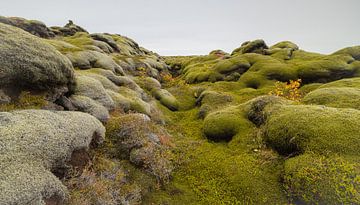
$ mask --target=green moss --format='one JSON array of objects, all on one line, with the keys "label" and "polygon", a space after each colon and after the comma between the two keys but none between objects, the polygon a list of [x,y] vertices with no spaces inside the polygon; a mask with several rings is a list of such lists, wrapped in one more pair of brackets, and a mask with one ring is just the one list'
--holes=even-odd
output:
[{"label": "green moss", "polygon": [[347,54],[354,58],[354,59],[359,60],[360,60],[360,46],[355,46],[351,47],[348,47],[340,50],[334,53],[334,55],[341,54]]},{"label": "green moss", "polygon": [[279,48],[283,49],[284,48],[289,48],[293,50],[298,50],[299,48],[295,43],[288,41],[283,41],[278,43],[277,43],[270,47],[270,49]]},{"label": "green moss", "polygon": [[349,108],[360,109],[360,89],[356,88],[350,88],[342,87],[338,88],[334,87],[332,88],[325,88],[317,89],[307,94],[302,101],[306,104],[312,104],[323,105],[331,107],[340,108]]},{"label": "green moss", "polygon": [[230,141],[234,135],[241,131],[242,134],[247,134],[253,126],[251,122],[247,118],[246,114],[243,110],[243,107],[236,106],[236,107],[231,106],[221,110],[211,113],[205,118],[204,123],[204,134],[210,139],[216,141]]},{"label": "green moss", "polygon": [[332,156],[327,157],[311,154],[306,154],[290,159],[285,162],[284,185],[289,195],[296,204],[360,204],[360,181],[359,168],[357,164],[349,162],[340,157]]},{"label": "green moss", "polygon": [[169,109],[173,111],[175,111],[179,109],[179,103],[177,100],[171,93],[164,89],[154,89],[152,92],[152,93],[157,100],[158,100],[165,106]]},{"label": "green moss", "polygon": [[269,115],[266,125],[264,137],[267,144],[282,154],[299,153],[307,151],[311,151],[319,153],[335,153],[342,154],[357,155],[360,148],[360,128],[357,123],[360,119],[360,111],[352,109],[342,109],[330,108],[322,106],[294,105],[283,105],[281,106],[275,106],[267,111]]},{"label": "green moss", "polygon": [[24,91],[19,95],[18,99],[13,102],[6,104],[0,104],[0,111],[5,112],[12,111],[10,110],[29,109],[40,109],[47,105],[48,103],[49,102],[45,100],[45,96],[43,95],[36,95],[32,94],[29,92]]},{"label": "green moss", "polygon": [[343,79],[336,81],[334,81],[323,85],[319,88],[323,88],[338,87],[347,87],[356,88],[360,88],[360,79],[358,76],[357,78],[353,78]]},{"label": "green moss", "polygon": [[[93,45],[93,40],[88,33],[81,32],[77,32],[75,35],[67,37],[64,37],[60,40],[66,41],[64,42],[69,43],[79,48],[83,49],[86,47],[84,46]],[[73,50],[69,50],[67,51],[71,51]]]},{"label": "green moss", "polygon": [[310,83],[312,84],[307,84],[303,86],[300,87],[300,92],[304,95],[319,88],[319,87],[323,85],[322,83]]},{"label": "green moss", "polygon": [[231,55],[239,54],[252,53],[262,53],[265,51],[263,50],[268,48],[264,41],[265,40],[260,39],[256,39],[258,40],[244,42],[241,46],[233,51]]}]

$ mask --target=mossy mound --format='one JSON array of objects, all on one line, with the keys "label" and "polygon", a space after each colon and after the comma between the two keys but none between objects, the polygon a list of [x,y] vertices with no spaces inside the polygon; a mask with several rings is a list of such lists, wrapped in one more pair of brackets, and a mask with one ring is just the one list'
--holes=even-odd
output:
[{"label": "mossy mound", "polygon": [[360,147],[360,129],[357,123],[360,119],[360,111],[353,109],[342,109],[330,108],[323,106],[295,105],[288,105],[276,106],[276,105],[272,108],[268,108],[269,115],[266,124],[264,138],[267,144],[282,154],[287,154],[302,153],[306,151],[312,151],[318,153],[335,153],[342,154],[357,155]]},{"label": "mossy mound", "polygon": [[235,50],[230,57],[223,58],[213,54],[207,56],[193,57],[181,64],[180,68],[185,78],[188,83],[214,82],[219,81],[238,81],[244,84],[244,86],[256,88],[269,85],[275,80],[284,82],[300,78],[304,84],[313,83],[325,83],[345,78],[355,77],[360,75],[360,63],[357,56],[357,47],[349,48],[330,55],[324,55],[300,50],[296,44],[286,41],[278,43],[268,49],[265,43],[261,40],[255,40],[257,41],[247,42],[241,47]]},{"label": "mossy mound", "polygon": [[228,104],[233,101],[233,99],[230,95],[223,93],[212,91],[207,91],[208,90],[201,92],[201,93],[197,99],[196,102],[197,105],[200,106],[199,115],[200,118],[205,118],[208,113],[217,109],[221,107],[222,108],[227,104]]},{"label": "mossy mound", "polygon": [[231,106],[219,111],[211,112],[204,120],[204,125],[203,129],[204,133],[208,139],[215,141],[230,141],[234,135],[235,135],[240,131],[244,132],[252,127],[252,123],[246,118],[246,114],[243,112],[242,107],[235,107]]},{"label": "mossy mound", "polygon": [[17,17],[6,17],[0,16],[0,23],[2,23],[17,27],[22,29],[30,33],[39,37],[46,38],[50,38],[55,36],[55,35],[43,22],[35,20],[28,20],[23,18]]},{"label": "mossy mound", "polygon": [[171,154],[169,150],[170,136],[160,127],[151,122],[150,118],[143,114],[130,114],[112,118],[107,125],[107,135],[114,147],[114,155],[121,159],[126,159],[135,165],[147,170],[159,180],[159,181],[164,182],[169,180],[173,167],[170,160]]},{"label": "mossy mound", "polygon": [[152,93],[157,100],[158,100],[165,106],[169,109],[173,111],[175,111],[179,109],[179,103],[177,100],[171,93],[164,89],[156,89],[152,91]]},{"label": "mossy mound", "polygon": [[356,88],[360,88],[360,79],[359,77],[355,77],[353,78],[343,79],[336,81],[331,82],[323,85],[320,87],[318,88],[323,88],[340,87],[345,87]]},{"label": "mossy mound", "polygon": [[360,111],[360,89],[358,88],[352,88],[342,87],[338,88],[335,87],[331,88],[325,88],[317,89],[307,94],[302,101],[306,104],[312,104],[323,105],[331,107],[340,108],[350,108],[359,109]]},{"label": "mossy mound", "polygon": [[340,50],[334,53],[334,55],[341,54],[347,54],[351,56],[356,60],[360,60],[360,46],[354,46],[352,47],[348,47]]},{"label": "mossy mound", "polygon": [[63,88],[66,87],[65,92],[68,90],[72,91],[75,84],[73,68],[69,60],[51,46],[40,39],[18,28],[0,23],[0,39],[1,43],[0,48],[0,87],[15,87],[20,90],[22,86],[32,90],[47,90]]},{"label": "mossy mound", "polygon": [[268,47],[264,41],[265,40],[259,39],[257,40],[244,42],[241,46],[233,51],[231,55],[239,54],[252,53],[264,53],[264,49],[267,49]]},{"label": "mossy mound", "polygon": [[284,185],[286,190],[294,203],[299,204],[360,204],[360,176],[358,164],[352,163],[337,156],[329,156],[327,157],[314,154],[305,154],[290,159],[285,162]]},{"label": "mossy mound", "polygon": [[66,168],[66,164],[72,159],[73,152],[80,150],[88,150],[91,143],[95,145],[104,139],[105,129],[100,122],[93,117],[87,114],[78,112],[53,112],[41,110],[22,110],[24,111],[4,112],[0,112],[0,144],[2,148],[0,151],[0,204],[44,204],[49,200],[61,204],[67,199],[67,189],[51,172]]}]

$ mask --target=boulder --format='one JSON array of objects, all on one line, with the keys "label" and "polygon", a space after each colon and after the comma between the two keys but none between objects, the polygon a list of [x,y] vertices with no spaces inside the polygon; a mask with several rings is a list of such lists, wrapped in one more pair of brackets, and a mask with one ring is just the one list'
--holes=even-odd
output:
[{"label": "boulder", "polygon": [[160,101],[164,106],[173,111],[177,111],[179,108],[179,103],[177,99],[168,91],[164,89],[154,89],[152,92],[152,93],[156,99]]},{"label": "boulder", "polygon": [[87,50],[88,51],[80,51],[72,53],[69,53],[66,55],[70,60],[72,62],[73,66],[81,69],[98,68],[102,68],[106,70],[109,70],[115,73],[122,75],[124,75],[124,72],[122,68],[109,56],[105,54],[100,52]]},{"label": "boulder", "polygon": [[50,29],[55,35],[64,36],[72,36],[76,34],[78,32],[83,32],[88,33],[85,29],[73,23],[73,21],[69,20],[69,22],[63,27],[51,27]]},{"label": "boulder", "polygon": [[85,96],[90,98],[97,102],[109,110],[113,110],[114,108],[114,103],[110,96],[107,93],[101,82],[93,78],[85,76],[79,75],[76,76],[77,86],[75,90],[75,94]]},{"label": "boulder", "polygon": [[156,177],[161,182],[165,182],[170,179],[170,175],[173,169],[173,166],[170,160],[169,150],[170,146],[166,142],[170,141],[170,136],[160,127],[152,123],[149,117],[143,114],[128,114],[123,116],[111,119],[107,125],[107,135],[109,139],[113,144],[116,149],[116,156],[121,159],[127,159],[133,164],[146,170]]},{"label": "boulder", "polygon": [[66,187],[51,173],[59,169],[64,169],[71,160],[75,151],[82,150],[88,150],[90,146],[99,143],[104,139],[105,129],[101,123],[96,119],[88,114],[77,112],[54,112],[42,110],[21,110],[23,111],[5,112],[0,112],[0,191],[0,204],[43,204],[51,202],[55,204],[63,204],[68,197]]},{"label": "boulder", "polygon": [[16,89],[26,88],[32,90],[50,90],[54,88],[58,88],[64,92],[73,90],[75,82],[73,68],[70,61],[53,47],[42,40],[18,28],[0,23],[0,75],[0,87],[8,87]]},{"label": "boulder", "polygon": [[79,111],[87,113],[95,117],[99,120],[104,123],[108,121],[110,117],[109,112],[105,107],[94,100],[88,97],[79,95],[72,95],[69,99],[71,102],[76,111]]},{"label": "boulder", "polygon": [[267,50],[268,48],[268,47],[264,41],[265,40],[260,39],[256,39],[258,40],[244,42],[241,46],[233,51],[231,55],[240,54],[251,53],[255,53],[264,54],[266,48]]},{"label": "boulder", "polygon": [[94,34],[89,35],[95,40],[101,41],[106,43],[113,49],[117,52],[121,51],[120,50],[120,49],[117,44],[114,40],[110,35],[96,33]]},{"label": "boulder", "polygon": [[55,35],[43,22],[35,20],[28,20],[23,18],[17,17],[11,17],[7,18],[2,16],[0,16],[0,23],[2,23],[14,26],[22,29],[32,34],[42,38],[50,38],[55,36]]}]

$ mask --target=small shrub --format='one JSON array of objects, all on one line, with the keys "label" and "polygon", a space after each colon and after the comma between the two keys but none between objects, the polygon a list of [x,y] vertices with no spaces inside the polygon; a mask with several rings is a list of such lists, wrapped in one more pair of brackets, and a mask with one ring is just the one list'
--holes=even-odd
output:
[{"label": "small shrub", "polygon": [[277,81],[275,84],[275,89],[268,94],[286,98],[287,99],[295,101],[300,101],[302,97],[302,95],[299,89],[301,85],[301,79],[297,79],[299,80],[291,80],[288,82],[281,82]]}]

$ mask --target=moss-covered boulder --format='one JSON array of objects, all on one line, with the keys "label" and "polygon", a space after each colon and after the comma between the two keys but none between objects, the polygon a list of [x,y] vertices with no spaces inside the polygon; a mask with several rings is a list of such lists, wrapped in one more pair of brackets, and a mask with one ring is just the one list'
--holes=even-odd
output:
[{"label": "moss-covered boulder", "polygon": [[350,162],[338,156],[322,156],[314,154],[305,154],[286,160],[285,165],[284,182],[284,186],[289,195],[294,203],[299,204],[360,204],[360,174],[358,164]]},{"label": "moss-covered boulder", "polygon": [[[110,117],[109,112],[105,107],[96,101],[86,96],[78,95],[70,95],[69,99],[71,103],[71,107],[75,107],[72,110],[84,112],[89,114],[95,117],[99,120],[104,123],[108,121]],[[69,106],[65,108],[69,109]]]},{"label": "moss-covered boulder", "polygon": [[334,55],[341,54],[347,54],[351,56],[356,60],[360,60],[360,46],[354,46],[352,47],[348,47],[340,50],[334,53]]},{"label": "moss-covered boulder", "polygon": [[6,17],[0,16],[0,23],[2,23],[14,26],[22,29],[30,33],[39,37],[46,38],[50,38],[55,36],[55,35],[43,22],[35,20],[28,20],[23,18],[17,17]]},{"label": "moss-covered boulder", "polygon": [[241,132],[244,134],[252,127],[252,123],[246,118],[246,114],[243,110],[243,107],[235,106],[230,106],[225,109],[213,112],[208,115],[204,120],[204,124],[203,131],[206,137],[211,140],[218,142],[219,141],[230,141],[233,137]]},{"label": "moss-covered boulder", "polygon": [[170,136],[161,127],[154,124],[149,117],[143,114],[129,114],[119,117],[113,117],[106,126],[107,130],[107,135],[109,139],[114,146],[114,156],[119,158],[128,160],[135,165],[148,171],[161,182],[165,182],[170,179],[170,175],[173,169],[173,165],[170,160],[171,159],[170,148]]},{"label": "moss-covered boulder", "polygon": [[105,129],[100,122],[90,115],[78,112],[55,112],[39,110],[23,110],[25,111],[4,112],[0,112],[0,148],[0,204],[44,204],[46,203],[63,204],[67,197],[67,188],[51,173],[60,169],[64,169],[72,158],[75,151],[83,150],[85,151],[89,149],[90,144],[95,145],[104,139]]},{"label": "moss-covered boulder", "polygon": [[333,153],[354,155],[358,154],[358,150],[360,149],[360,128],[358,125],[360,118],[360,111],[353,109],[343,109],[331,108],[323,106],[295,105],[275,105],[270,110],[268,107],[268,117],[265,130],[264,138],[267,144],[282,154],[287,154],[302,153],[306,151],[310,151],[318,153]]},{"label": "moss-covered boulder", "polygon": [[124,72],[122,68],[109,56],[105,54],[95,51],[78,51],[80,52],[68,53],[67,56],[70,60],[72,62],[73,66],[81,69],[98,68],[102,68],[124,76]]},{"label": "moss-covered boulder", "polygon": [[69,21],[66,25],[62,27],[54,26],[49,29],[56,35],[59,36],[72,36],[79,32],[86,33],[88,33],[85,29],[75,24],[74,24],[72,20],[69,20]]},{"label": "moss-covered boulder", "polygon": [[196,100],[196,105],[200,106],[199,115],[198,113],[199,118],[203,118],[206,117],[209,112],[213,111],[219,108],[222,108],[234,100],[233,99],[230,95],[224,93],[207,90],[202,92],[201,93]]},{"label": "moss-covered boulder", "polygon": [[76,86],[75,94],[78,95],[86,96],[94,100],[103,106],[110,110],[114,109],[114,103],[112,99],[107,93],[101,82],[93,78],[81,75],[77,75],[76,79],[77,83],[77,88]]},{"label": "moss-covered boulder", "polygon": [[173,111],[175,111],[179,109],[179,103],[175,97],[168,91],[164,89],[154,89],[152,92],[152,93],[156,99],[160,101],[161,103],[169,109]]},{"label": "moss-covered boulder", "polygon": [[73,90],[74,84],[75,82],[73,68],[69,60],[53,47],[42,40],[18,28],[0,23],[0,63],[0,87],[7,87],[19,89],[24,88],[32,90],[46,90],[56,89],[63,90],[62,93]]},{"label": "moss-covered boulder", "polygon": [[332,88],[325,88],[317,89],[309,93],[304,97],[302,101],[307,104],[312,104],[323,105],[331,107],[342,108],[350,108],[359,109],[360,111],[360,89],[358,88],[354,88],[340,87],[338,88],[334,87]]},{"label": "moss-covered boulder", "polygon": [[264,41],[265,40],[260,39],[256,39],[258,40],[244,42],[239,48],[235,49],[232,53],[232,55],[239,54],[252,53],[256,53],[263,54],[265,49],[269,48],[268,47]]},{"label": "moss-covered boulder", "polygon": [[90,35],[93,39],[107,43],[107,44],[112,47],[111,48],[118,52],[120,51],[120,49],[117,44],[114,40],[110,35],[95,33]]}]

